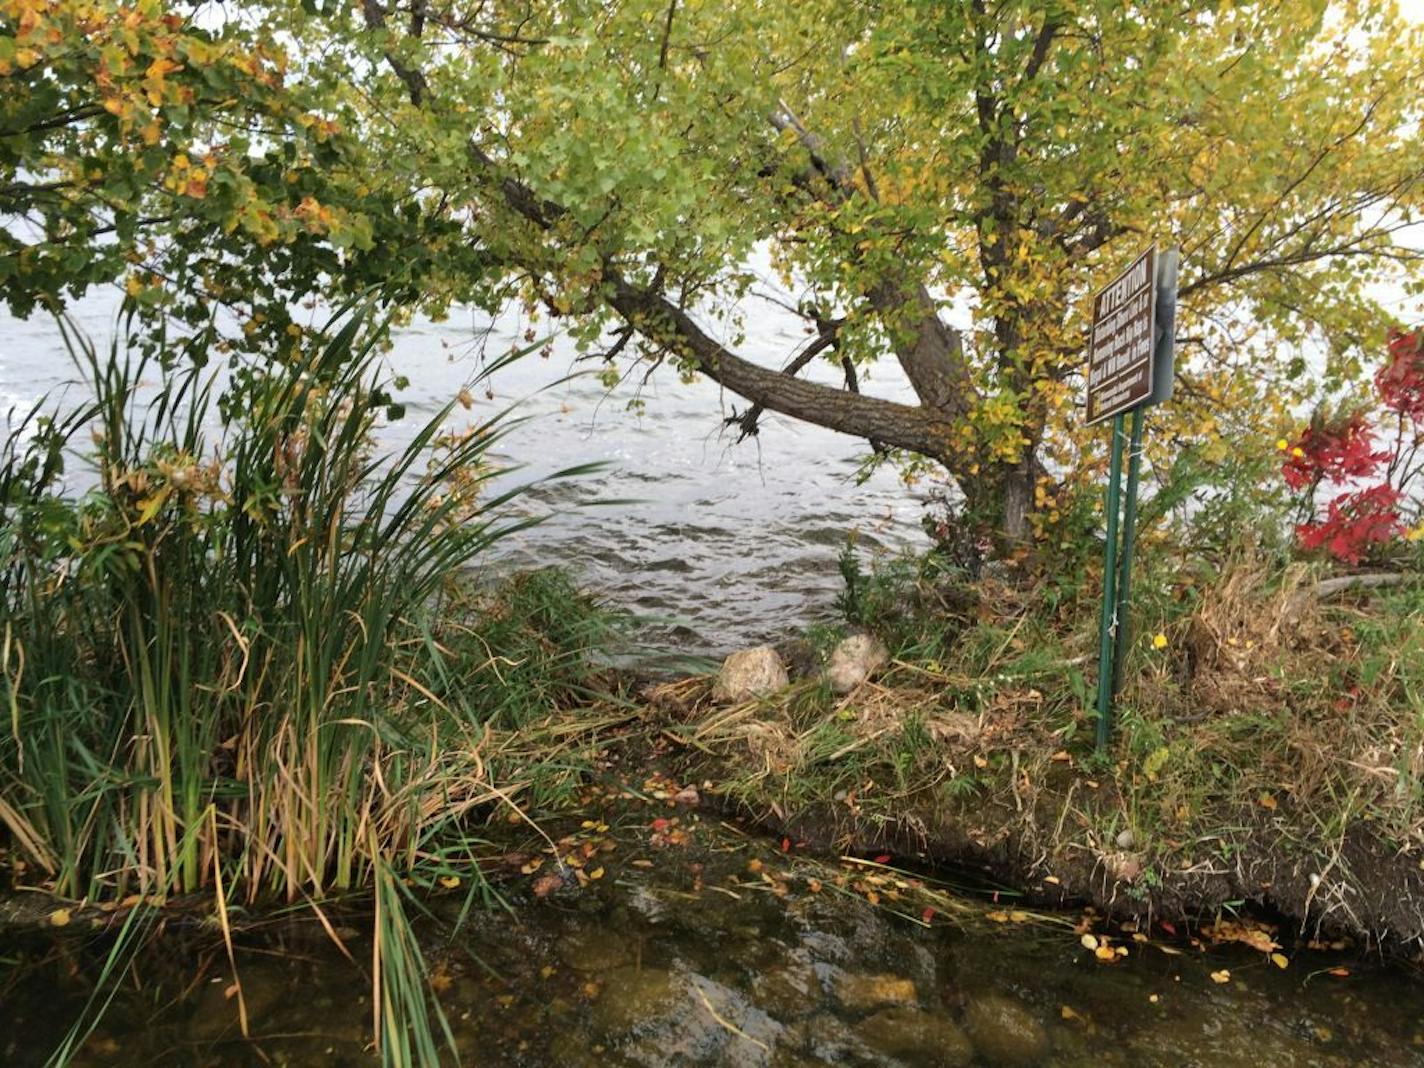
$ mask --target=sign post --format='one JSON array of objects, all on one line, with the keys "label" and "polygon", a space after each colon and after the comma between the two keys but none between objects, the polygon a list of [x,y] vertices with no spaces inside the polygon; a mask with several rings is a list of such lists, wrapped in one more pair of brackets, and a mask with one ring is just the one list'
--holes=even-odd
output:
[{"label": "sign post", "polygon": [[[1145,408],[1169,398],[1173,382],[1173,337],[1175,326],[1177,252],[1171,249],[1161,254],[1153,245],[1095,296],[1088,371],[1087,424],[1092,425],[1111,419],[1113,435],[1107,492],[1103,593],[1100,621],[1096,743],[1101,752],[1111,739],[1113,702],[1121,684],[1121,671],[1130,643],[1129,607]],[[1122,489],[1125,414],[1132,412],[1125,511]],[[1119,557],[1119,518],[1122,514],[1121,551]]]}]

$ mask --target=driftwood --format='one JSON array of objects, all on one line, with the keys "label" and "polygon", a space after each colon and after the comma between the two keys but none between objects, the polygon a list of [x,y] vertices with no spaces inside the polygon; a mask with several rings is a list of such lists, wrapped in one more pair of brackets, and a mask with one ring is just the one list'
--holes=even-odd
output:
[{"label": "driftwood", "polygon": [[1415,576],[1399,572],[1382,572],[1340,576],[1324,579],[1311,586],[1304,586],[1293,591],[1286,603],[1284,616],[1292,620],[1297,619],[1310,600],[1323,601],[1352,590],[1388,587],[1401,585]]}]

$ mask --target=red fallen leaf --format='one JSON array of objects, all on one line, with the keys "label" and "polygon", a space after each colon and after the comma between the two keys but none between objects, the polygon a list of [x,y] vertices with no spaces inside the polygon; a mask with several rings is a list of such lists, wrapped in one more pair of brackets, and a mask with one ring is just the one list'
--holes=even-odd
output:
[{"label": "red fallen leaf", "polygon": [[791,843],[788,837],[783,837],[780,844],[780,847],[783,852],[789,852],[791,847]]},{"label": "red fallen leaf", "polygon": [[1168,934],[1174,937],[1176,937],[1178,933],[1175,927],[1170,921],[1163,920],[1159,922],[1159,926]]},{"label": "red fallen leaf", "polygon": [[657,818],[652,821],[650,826],[653,831],[660,833],[664,832],[670,827],[670,820],[666,818]]},{"label": "red fallen leaf", "polygon": [[892,858],[890,854],[880,854],[874,858],[874,862],[878,864],[888,864]]},{"label": "red fallen leaf", "polygon": [[930,923],[936,914],[936,910],[932,906],[928,906],[923,909],[921,917],[926,924]]},{"label": "red fallen leaf", "polygon": [[532,891],[536,897],[543,898],[563,887],[563,878],[556,873],[549,873],[532,882]]},{"label": "red fallen leaf", "polygon": [[1344,967],[1336,967],[1328,969],[1328,973],[1332,976],[1342,978],[1347,977],[1351,974],[1349,969]]}]

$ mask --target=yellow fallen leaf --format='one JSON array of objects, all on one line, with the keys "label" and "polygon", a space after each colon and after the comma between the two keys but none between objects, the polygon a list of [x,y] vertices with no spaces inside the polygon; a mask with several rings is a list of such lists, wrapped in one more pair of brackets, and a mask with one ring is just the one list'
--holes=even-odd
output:
[{"label": "yellow fallen leaf", "polygon": [[986,914],[985,918],[990,921],[997,923],[1004,923],[1008,921],[1009,917],[1007,913],[999,910],[995,910]]},{"label": "yellow fallen leaf", "polygon": [[1061,1006],[1061,1018],[1064,1020],[1070,1020],[1081,1019],[1080,1015],[1068,1005]]},{"label": "yellow fallen leaf", "polygon": [[973,762],[976,767],[982,769],[987,768],[988,764],[988,760],[983,755],[976,754],[973,758]]},{"label": "yellow fallen leaf", "polygon": [[438,881],[441,886],[447,889],[453,889],[459,886],[461,881],[458,876],[451,875],[440,877]]},{"label": "yellow fallen leaf", "polygon": [[1270,954],[1270,959],[1278,968],[1285,969],[1289,966],[1289,959],[1279,952]]},{"label": "yellow fallen leaf", "polygon": [[71,914],[69,910],[65,909],[55,909],[48,917],[50,925],[57,927],[62,927],[68,925],[71,920]]},{"label": "yellow fallen leaf", "polygon": [[602,878],[605,872],[604,866],[600,866],[588,873],[590,880],[597,880]]},{"label": "yellow fallen leaf", "polygon": [[1099,945],[1094,952],[1097,959],[1104,962],[1110,962],[1117,960],[1117,954],[1112,947],[1104,945]]},{"label": "yellow fallen leaf", "polygon": [[1259,802],[1262,807],[1272,811],[1277,810],[1278,804],[1273,795],[1263,792],[1259,798]]},{"label": "yellow fallen leaf", "polygon": [[1210,977],[1215,983],[1222,984],[1230,982],[1231,978],[1229,970],[1224,969],[1210,973]]},{"label": "yellow fallen leaf", "polygon": [[1014,910],[1009,913],[1008,918],[1012,923],[1022,923],[1027,922],[1029,918],[1029,914],[1021,910]]},{"label": "yellow fallen leaf", "polygon": [[1160,999],[1159,995],[1154,993],[1154,994],[1149,995],[1149,1002],[1154,1004],[1158,1003]]},{"label": "yellow fallen leaf", "polygon": [[1085,933],[1081,936],[1080,941],[1083,947],[1091,951],[1096,951],[1099,947],[1099,943],[1097,938],[1091,933]]}]

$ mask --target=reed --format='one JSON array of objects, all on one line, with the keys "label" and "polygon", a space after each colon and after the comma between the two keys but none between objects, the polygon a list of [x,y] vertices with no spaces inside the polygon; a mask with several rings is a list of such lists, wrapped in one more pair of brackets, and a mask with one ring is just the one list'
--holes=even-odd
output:
[{"label": "reed", "polygon": [[[163,368],[116,343],[103,353],[71,329],[65,333],[94,399],[60,419],[37,408],[18,420],[0,455],[0,677],[7,721],[0,737],[0,821],[31,882],[66,898],[98,900],[203,893],[231,902],[312,901],[353,888],[375,891],[387,1061],[431,1063],[433,1026],[415,981],[424,966],[400,907],[398,879],[427,866],[446,871],[478,814],[507,794],[491,781],[486,754],[491,719],[523,717],[577,685],[587,649],[503,657],[498,637],[530,630],[492,615],[460,577],[491,545],[536,521],[507,507],[524,487],[493,491],[490,450],[515,421],[507,411],[452,434],[448,407],[420,427],[406,447],[388,456],[373,448],[373,431],[391,403],[366,317],[347,313],[310,350],[263,374],[234,380],[220,400],[211,373]],[[81,446],[86,454],[85,476],[65,478]]]}]

